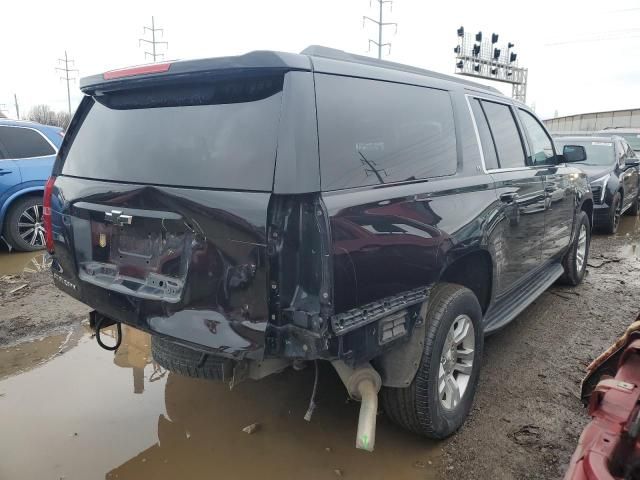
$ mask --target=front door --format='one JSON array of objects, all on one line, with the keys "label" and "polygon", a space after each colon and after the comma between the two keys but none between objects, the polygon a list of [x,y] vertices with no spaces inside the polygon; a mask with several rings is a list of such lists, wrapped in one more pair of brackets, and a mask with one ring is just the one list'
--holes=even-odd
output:
[{"label": "front door", "polygon": [[542,245],[542,260],[547,261],[564,253],[571,240],[575,208],[575,193],[574,184],[570,176],[572,169],[564,165],[558,165],[556,154],[553,143],[549,135],[539,121],[529,112],[519,107],[518,113],[528,146],[527,164],[537,169],[544,180],[545,200],[546,211],[545,215],[544,238]]}]

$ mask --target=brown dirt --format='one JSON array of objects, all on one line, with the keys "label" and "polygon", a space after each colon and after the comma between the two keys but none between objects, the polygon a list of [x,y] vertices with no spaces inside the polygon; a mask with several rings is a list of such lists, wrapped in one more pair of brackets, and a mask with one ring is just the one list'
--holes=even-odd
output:
[{"label": "brown dirt", "polygon": [[445,444],[444,475],[451,479],[538,479],[561,478],[575,449],[581,432],[588,420],[579,398],[581,382],[587,365],[614,342],[636,318],[640,309],[636,296],[640,288],[640,250],[637,246],[640,238],[640,223],[633,218],[625,218],[618,236],[594,235],[588,265],[588,276],[578,288],[554,287],[547,291],[506,328],[487,339],[483,369],[472,415],[460,431]]}]

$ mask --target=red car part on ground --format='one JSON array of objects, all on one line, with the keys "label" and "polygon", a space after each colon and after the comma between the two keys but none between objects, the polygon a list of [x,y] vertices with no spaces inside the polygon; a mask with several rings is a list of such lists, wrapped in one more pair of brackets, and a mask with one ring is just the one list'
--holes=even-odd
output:
[{"label": "red car part on ground", "polygon": [[[640,322],[635,322],[619,341],[590,365],[588,374],[583,383],[583,398],[589,398],[589,413],[592,419],[581,435],[578,447],[572,458],[565,480],[640,480]],[[609,375],[616,373],[613,378]]]}]

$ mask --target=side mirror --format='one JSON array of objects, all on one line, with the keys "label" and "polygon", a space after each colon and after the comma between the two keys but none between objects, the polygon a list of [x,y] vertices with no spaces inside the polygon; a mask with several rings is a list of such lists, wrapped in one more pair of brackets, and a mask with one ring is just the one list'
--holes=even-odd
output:
[{"label": "side mirror", "polygon": [[584,147],[579,145],[565,145],[563,148],[563,155],[565,162],[569,163],[576,162],[581,162],[587,159],[586,151]]},{"label": "side mirror", "polygon": [[625,165],[626,168],[634,167],[638,167],[640,164],[640,159],[635,158],[631,158],[626,160]]}]

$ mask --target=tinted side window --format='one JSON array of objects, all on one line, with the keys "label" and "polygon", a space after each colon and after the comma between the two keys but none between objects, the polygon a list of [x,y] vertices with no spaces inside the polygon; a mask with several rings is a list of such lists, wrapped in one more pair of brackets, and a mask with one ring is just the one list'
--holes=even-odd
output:
[{"label": "tinted side window", "polygon": [[522,142],[510,107],[506,105],[483,100],[482,105],[486,114],[490,129],[495,142],[498,156],[498,160],[501,168],[513,168],[525,166],[525,157]]},{"label": "tinted side window", "polygon": [[362,79],[316,74],[316,83],[322,190],[331,190],[449,175],[455,173],[457,162],[454,119],[450,97],[447,92],[428,88]]},{"label": "tinted side window", "polygon": [[526,132],[530,145],[531,153],[529,160],[529,165],[542,165],[556,162],[551,139],[535,117],[525,110],[519,109],[521,121]]},{"label": "tinted side window", "polygon": [[486,118],[479,100],[477,99],[471,100],[471,105],[479,135],[483,153],[485,163],[485,167],[489,170],[499,168],[498,160],[494,142]]},{"label": "tinted side window", "polygon": [[5,126],[0,128],[0,142],[7,153],[8,157],[16,159],[54,155],[55,151],[51,145],[37,132],[30,129],[18,127],[9,127]]}]

